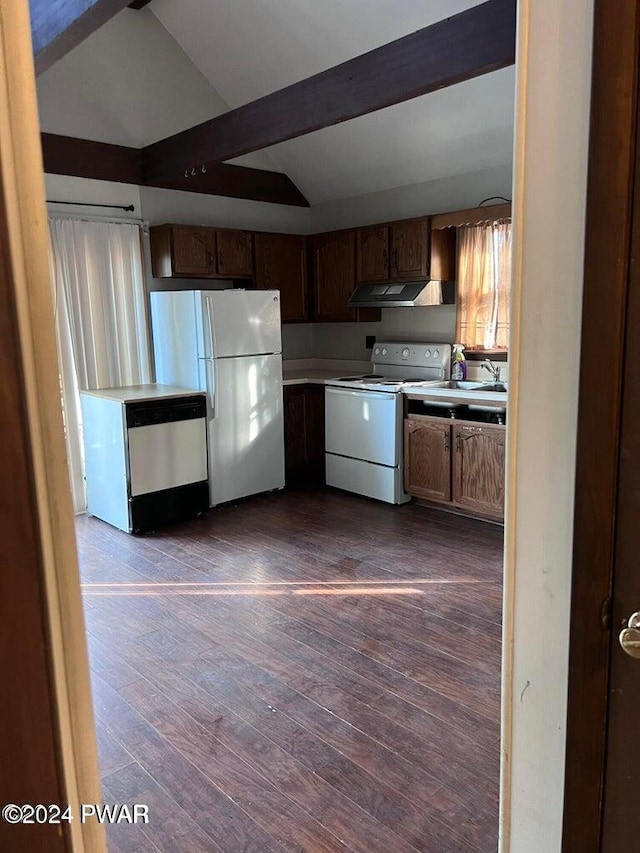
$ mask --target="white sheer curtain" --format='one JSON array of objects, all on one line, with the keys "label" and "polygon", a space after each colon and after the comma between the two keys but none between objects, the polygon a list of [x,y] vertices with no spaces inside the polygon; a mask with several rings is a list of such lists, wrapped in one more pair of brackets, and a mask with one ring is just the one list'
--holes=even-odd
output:
[{"label": "white sheer curtain", "polygon": [[50,217],[52,279],[55,292],[55,307],[66,440],[72,492],[76,513],[86,509],[84,482],[84,462],[82,446],[82,423],[78,391],[148,383],[152,377],[139,225],[132,223],[117,223]]},{"label": "white sheer curtain", "polygon": [[503,221],[458,228],[458,310],[457,339],[468,348],[508,348],[511,275],[511,223]]}]

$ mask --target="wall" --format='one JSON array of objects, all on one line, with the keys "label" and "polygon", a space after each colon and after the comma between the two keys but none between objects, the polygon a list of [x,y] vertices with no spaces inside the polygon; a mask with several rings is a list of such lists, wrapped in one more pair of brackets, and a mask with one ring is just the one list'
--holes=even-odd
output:
[{"label": "wall", "polygon": [[489,196],[500,195],[511,199],[512,181],[511,163],[502,167],[483,170],[422,183],[409,185],[317,205],[312,208],[312,231],[318,232],[376,223],[473,207]]},{"label": "wall", "polygon": [[[301,208],[243,200],[54,175],[46,175],[47,199],[135,206],[134,212],[49,204],[50,211],[76,215],[112,215],[116,218],[144,219],[152,225],[170,222],[308,234],[316,229],[315,208]],[[383,309],[381,323],[298,324],[283,327],[283,351],[286,358],[337,358],[365,360],[371,356],[365,345],[366,335],[375,335],[378,339],[419,340],[451,343],[455,335],[455,306],[442,306],[437,308]],[[423,197],[422,206],[413,207],[424,188],[405,187],[378,195],[376,220],[390,220],[397,216],[410,216],[428,212],[429,204]],[[333,219],[353,217],[354,225],[367,223],[368,196],[334,204]],[[477,194],[478,180],[472,180],[465,195],[460,186],[450,184],[447,199],[456,199],[454,207],[470,206],[480,200]],[[150,290],[168,290],[193,289],[194,281],[186,279],[153,279],[149,273],[148,284]],[[147,270],[151,270],[149,250],[145,241]],[[207,287],[220,287],[226,284],[211,282]],[[404,204],[405,212],[399,213],[398,203]]]},{"label": "wall", "polygon": [[574,485],[590,89],[593,0],[519,0],[518,69],[514,213],[514,277],[506,543],[507,566],[505,644],[505,727],[503,747],[503,851],[514,853],[557,853],[561,851]]},{"label": "wall", "polygon": [[141,187],[140,192],[143,216],[151,225],[169,222],[187,224],[197,224],[255,230],[267,230],[286,233],[309,233],[311,229],[311,209],[307,208],[261,202],[148,187]]},{"label": "wall", "polygon": [[[149,10],[136,11],[123,9],[37,79],[39,109],[41,129],[49,132],[135,147],[141,147],[200,123],[230,108],[162,25]],[[273,161],[266,152],[258,152],[233,161],[277,171]]]},{"label": "wall", "polygon": [[[151,225],[164,223],[195,224],[236,228],[251,230],[265,230],[279,232],[307,233],[311,209],[239,199],[146,187],[141,187],[140,193],[143,218]],[[153,279],[149,272],[148,285],[150,290],[189,290],[200,285],[188,279]],[[151,270],[150,255],[147,241],[146,246],[147,269]],[[204,286],[211,288],[226,286],[220,283],[210,282]],[[307,355],[291,355],[290,358],[301,358]]]},{"label": "wall", "polygon": [[[133,185],[48,174],[45,177],[47,208],[49,212],[71,215],[90,216],[112,216],[118,219],[141,219],[141,207],[140,188]],[[105,208],[76,206],[69,204],[51,204],[51,200],[66,202],[76,201],[88,204],[111,204],[125,206],[134,205],[134,211],[110,210]]]},{"label": "wall", "polygon": [[313,324],[287,324],[282,326],[282,347],[284,359],[305,359],[314,357],[313,338]]},{"label": "wall", "polygon": [[313,356],[320,358],[368,359],[372,353],[365,346],[366,335],[375,335],[378,341],[385,340],[410,340],[434,342],[453,342],[455,335],[456,313],[455,306],[382,309],[382,322],[374,323],[331,323],[313,324]]},{"label": "wall", "polygon": [[[500,168],[481,171],[475,173],[406,186],[314,206],[311,210],[311,231],[319,232],[442,212],[476,206],[483,199],[496,195],[511,197],[512,171],[510,164]],[[320,358],[335,357],[354,359],[366,359],[371,355],[364,345],[365,335],[376,335],[378,339],[417,340],[440,342],[453,342],[455,335],[455,306],[444,306],[439,308],[383,309],[381,324],[315,324],[313,332],[313,355]]]}]

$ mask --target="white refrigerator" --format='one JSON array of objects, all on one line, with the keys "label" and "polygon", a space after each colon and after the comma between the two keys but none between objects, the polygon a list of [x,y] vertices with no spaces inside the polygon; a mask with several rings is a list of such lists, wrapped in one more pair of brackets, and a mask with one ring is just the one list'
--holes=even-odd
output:
[{"label": "white refrigerator", "polygon": [[280,307],[279,290],[253,291],[230,289],[215,291],[152,292],[150,296],[156,381],[163,384],[206,391],[208,403],[208,456],[210,507],[247,496],[284,487],[284,449]]}]

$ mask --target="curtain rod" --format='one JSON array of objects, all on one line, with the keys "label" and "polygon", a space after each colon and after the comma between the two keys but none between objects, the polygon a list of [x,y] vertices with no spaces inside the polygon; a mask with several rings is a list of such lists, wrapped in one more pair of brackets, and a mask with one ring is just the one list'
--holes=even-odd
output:
[{"label": "curtain rod", "polygon": [[95,207],[115,209],[119,209],[127,212],[131,212],[135,211],[135,206],[132,204],[125,206],[113,204],[98,204],[82,202],[69,201],[51,200],[47,199],[47,204],[61,204],[77,206]]}]

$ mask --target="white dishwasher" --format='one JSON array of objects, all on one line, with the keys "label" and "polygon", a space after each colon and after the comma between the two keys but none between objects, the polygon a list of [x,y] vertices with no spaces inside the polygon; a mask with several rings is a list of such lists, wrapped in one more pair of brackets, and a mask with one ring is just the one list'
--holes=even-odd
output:
[{"label": "white dishwasher", "polygon": [[208,508],[208,479],[206,433],[206,398],[204,394],[162,385],[144,385],[81,392],[88,512],[127,532],[139,532],[206,512]]}]

